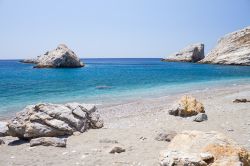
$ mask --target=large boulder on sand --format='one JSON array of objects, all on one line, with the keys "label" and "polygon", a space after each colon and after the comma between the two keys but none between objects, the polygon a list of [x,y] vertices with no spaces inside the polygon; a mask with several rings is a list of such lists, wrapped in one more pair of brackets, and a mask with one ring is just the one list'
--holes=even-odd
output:
[{"label": "large boulder on sand", "polygon": [[23,111],[16,114],[16,117],[11,120],[8,125],[9,131],[9,135],[20,138],[29,139],[40,137],[52,137],[72,135],[75,132],[83,132],[88,129],[95,128],[99,128],[103,127],[103,122],[100,118],[99,114],[96,113],[96,107],[93,105],[87,104],[71,103],[66,104],[40,104],[27,106]]},{"label": "large boulder on sand", "polygon": [[65,44],[60,44],[57,48],[51,51],[46,52],[45,54],[37,57],[37,59],[30,59],[22,60],[19,62],[28,63],[32,63],[37,64],[33,67],[38,68],[72,68],[83,67],[84,65],[73,51],[68,48]]},{"label": "large boulder on sand", "polygon": [[220,133],[216,132],[187,131],[183,131],[175,136],[174,138],[168,146],[167,150],[162,151],[160,154],[160,166],[171,166],[175,165],[182,166],[209,166],[207,165],[214,166],[250,166],[250,152],[236,144],[234,141],[228,138],[224,135]]},{"label": "large boulder on sand", "polygon": [[206,56],[200,63],[222,64],[231,65],[250,65],[250,26],[235,32],[228,34],[220,39],[215,48],[211,51]]},{"label": "large boulder on sand", "polygon": [[197,99],[191,96],[183,96],[180,101],[179,101],[173,105],[171,109],[168,111],[170,115],[185,117],[192,116],[196,115],[200,113],[205,113],[205,110],[203,104],[201,102],[197,101]]},{"label": "large boulder on sand", "polygon": [[168,56],[167,58],[163,59],[162,60],[162,61],[175,62],[196,62],[202,60],[204,57],[204,44],[198,43],[199,44],[194,44],[190,45],[178,52],[174,54]]}]

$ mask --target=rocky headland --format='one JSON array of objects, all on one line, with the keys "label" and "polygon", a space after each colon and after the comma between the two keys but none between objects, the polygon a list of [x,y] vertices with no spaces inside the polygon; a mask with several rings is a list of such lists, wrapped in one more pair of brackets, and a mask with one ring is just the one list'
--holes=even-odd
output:
[{"label": "rocky headland", "polygon": [[199,62],[200,63],[216,64],[231,65],[245,65],[249,66],[250,64],[250,27],[246,27],[246,28],[231,33],[226,35],[220,39],[214,49],[213,49],[206,55],[204,59]]},{"label": "rocky headland", "polygon": [[26,63],[30,63],[35,64],[34,68],[74,68],[83,67],[84,65],[74,52],[70,49],[64,44],[60,44],[57,48],[51,51],[47,51],[46,53],[42,55],[37,57],[36,59],[28,59],[22,60],[19,62]]},{"label": "rocky headland", "polygon": [[203,59],[204,57],[204,44],[200,43],[196,44],[193,44],[186,47],[178,52],[168,56],[166,58],[162,59],[162,61],[173,62],[197,62]]}]

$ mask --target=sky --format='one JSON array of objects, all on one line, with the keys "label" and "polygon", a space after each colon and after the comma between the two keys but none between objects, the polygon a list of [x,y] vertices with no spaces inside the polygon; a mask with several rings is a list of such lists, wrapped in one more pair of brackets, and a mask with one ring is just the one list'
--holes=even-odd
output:
[{"label": "sky", "polygon": [[21,0],[0,0],[0,59],[18,59],[35,57],[55,48],[61,43],[68,45],[80,58],[161,58],[177,51],[190,44],[201,42],[205,44],[205,51],[206,53],[214,47],[219,38],[230,32],[243,28],[250,25],[250,0]]}]

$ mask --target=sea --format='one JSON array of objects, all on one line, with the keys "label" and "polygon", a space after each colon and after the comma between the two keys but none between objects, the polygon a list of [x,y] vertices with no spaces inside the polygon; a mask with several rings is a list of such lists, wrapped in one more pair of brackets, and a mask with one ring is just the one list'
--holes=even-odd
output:
[{"label": "sea", "polygon": [[161,96],[165,96],[197,90],[203,90],[218,86],[231,86],[239,84],[250,84],[250,67],[244,66],[233,66],[189,63],[169,62],[162,62],[160,58],[96,58],[94,59],[82,59],[86,66],[82,68],[57,68],[41,69],[33,68],[33,64],[24,64],[19,62],[19,60],[0,60],[0,116],[7,116],[22,110],[25,106],[33,104],[46,102],[53,103],[79,102],[84,103],[105,104],[120,103],[144,98],[148,98]]}]

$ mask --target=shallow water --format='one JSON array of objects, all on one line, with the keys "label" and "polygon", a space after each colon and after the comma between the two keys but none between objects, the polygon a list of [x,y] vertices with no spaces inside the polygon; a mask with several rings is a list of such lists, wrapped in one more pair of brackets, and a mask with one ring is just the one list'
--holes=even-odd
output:
[{"label": "shallow water", "polygon": [[87,66],[83,68],[65,69],[34,69],[31,64],[23,64],[18,62],[18,60],[0,60],[0,115],[2,115],[19,111],[28,104],[32,104],[40,102],[56,102],[60,103],[74,101],[92,103],[105,103],[120,102],[124,100],[159,95],[168,95],[174,93],[188,91],[192,89],[200,89],[212,86],[220,86],[244,83],[250,83],[250,68],[245,66],[231,66],[213,65],[186,63],[161,62],[159,58],[149,59],[83,59]]}]

